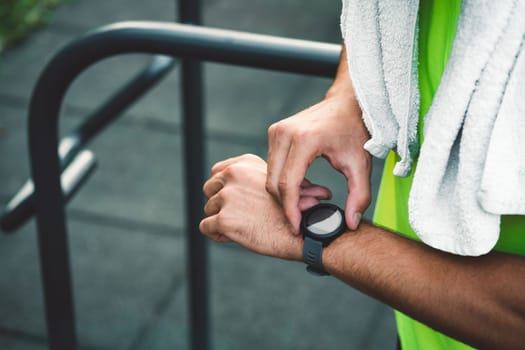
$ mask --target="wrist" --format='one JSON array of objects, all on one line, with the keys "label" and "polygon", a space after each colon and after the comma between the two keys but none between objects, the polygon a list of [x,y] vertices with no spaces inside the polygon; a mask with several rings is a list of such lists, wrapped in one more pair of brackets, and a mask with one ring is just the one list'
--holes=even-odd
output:
[{"label": "wrist", "polygon": [[291,233],[294,237],[295,238],[299,238],[293,243],[293,248],[289,250],[289,254],[283,258],[287,260],[295,261],[299,262],[303,261],[303,249],[304,243],[300,236],[296,236],[295,234]]},{"label": "wrist", "polygon": [[345,231],[346,227],[343,210],[336,205],[329,203],[320,203],[302,212],[301,231],[303,235],[303,259],[307,266],[307,271],[317,275],[328,275],[323,266],[323,249],[327,247]]},{"label": "wrist", "polygon": [[324,99],[325,103],[329,103],[342,113],[349,116],[353,116],[357,117],[361,120],[362,111],[356,96],[353,88],[351,84],[350,85],[334,82],[334,84],[329,88],[325,94]]},{"label": "wrist", "polygon": [[349,77],[345,77],[347,78],[342,78],[336,79],[326,92],[325,95],[325,99],[328,99],[336,97],[344,97],[345,99],[349,99],[353,100],[357,102],[357,100],[354,89],[352,85]]},{"label": "wrist", "polygon": [[[370,223],[363,220],[357,229],[352,231],[348,230],[335,240],[327,247],[323,250],[323,254],[322,258],[324,267],[327,272],[335,276],[342,274],[347,274],[357,266],[357,262],[361,259],[360,255],[362,251],[360,248],[364,245],[369,245],[365,241],[373,237],[367,233],[375,227]],[[353,261],[355,263],[349,263]]]},{"label": "wrist", "polygon": [[285,260],[296,261],[302,261],[303,241],[302,237],[300,235],[294,234],[291,230],[287,229],[282,235],[282,239],[276,242],[276,246],[274,251],[278,253],[274,255],[280,258]]}]

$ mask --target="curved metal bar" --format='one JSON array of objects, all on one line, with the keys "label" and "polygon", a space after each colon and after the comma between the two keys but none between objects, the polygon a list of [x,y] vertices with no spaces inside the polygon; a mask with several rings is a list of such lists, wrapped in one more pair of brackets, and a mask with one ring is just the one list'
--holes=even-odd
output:
[{"label": "curved metal bar", "polygon": [[60,161],[57,154],[58,140],[58,117],[61,104],[67,88],[76,76],[91,64],[113,55],[136,52],[168,55],[261,68],[322,76],[334,76],[337,66],[340,49],[338,45],[320,43],[186,25],[154,22],[126,22],[108,26],[91,32],[67,46],[53,58],[39,78],[31,99],[29,115],[29,144],[32,173],[35,189],[35,203],[40,251],[50,349],[76,349],[72,293],[64,209],[64,198],[60,186]]},{"label": "curved metal bar", "polygon": [[[66,201],[70,200],[92,174],[96,166],[96,160],[94,154],[88,150],[81,149],[75,155],[67,166],[63,170],[61,176],[61,187]],[[12,232],[34,215],[33,196],[33,181],[27,180],[21,188],[5,206],[5,212],[0,219],[0,228],[6,233]]]},{"label": "curved metal bar", "polygon": [[[66,136],[60,140],[58,151],[62,168],[62,178],[68,169],[79,171],[85,168],[70,167],[70,164],[84,148],[89,141],[112,122],[122,115],[122,112],[151,88],[175,66],[175,61],[172,57],[161,55],[156,55],[150,61],[138,74],[129,81],[90,115],[86,117],[84,122]],[[34,214],[33,197],[33,185],[31,180],[27,180],[23,186],[17,191],[6,205],[0,217],[0,230],[6,234],[12,233],[31,218]],[[81,186],[92,172],[75,173],[74,177]],[[66,197],[71,198],[68,192],[64,191]]]}]

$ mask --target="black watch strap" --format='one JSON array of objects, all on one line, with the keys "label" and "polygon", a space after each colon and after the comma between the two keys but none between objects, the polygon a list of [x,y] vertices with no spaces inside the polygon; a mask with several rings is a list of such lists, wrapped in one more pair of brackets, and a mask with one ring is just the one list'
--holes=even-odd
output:
[{"label": "black watch strap", "polygon": [[307,271],[313,274],[318,275],[329,275],[324,269],[322,263],[322,252],[323,246],[322,242],[318,241],[307,236],[304,238],[303,253],[303,259],[307,266]]}]

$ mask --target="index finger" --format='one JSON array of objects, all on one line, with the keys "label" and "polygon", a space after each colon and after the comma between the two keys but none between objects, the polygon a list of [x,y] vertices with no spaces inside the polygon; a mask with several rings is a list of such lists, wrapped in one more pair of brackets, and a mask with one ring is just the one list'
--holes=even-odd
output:
[{"label": "index finger", "polygon": [[289,152],[290,146],[290,137],[281,124],[277,123],[272,125],[268,130],[268,148],[267,171],[267,175],[266,188],[269,193],[272,194],[277,201],[281,202],[281,197],[279,191],[279,180]]},{"label": "index finger", "polygon": [[279,189],[285,214],[290,222],[295,233],[299,233],[299,228],[301,217],[299,206],[299,201],[301,189],[301,185],[305,177],[308,167],[316,156],[312,149],[313,148],[306,143],[293,143],[288,154],[284,168],[279,181]]}]

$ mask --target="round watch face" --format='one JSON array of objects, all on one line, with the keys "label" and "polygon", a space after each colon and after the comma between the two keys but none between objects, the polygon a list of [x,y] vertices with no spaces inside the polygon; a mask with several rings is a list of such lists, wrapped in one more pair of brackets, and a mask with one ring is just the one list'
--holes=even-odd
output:
[{"label": "round watch face", "polygon": [[320,238],[327,237],[340,233],[344,226],[344,218],[342,210],[336,206],[328,203],[323,203],[312,208],[303,213],[303,218],[302,223],[303,229],[307,231],[307,234],[314,235]]},{"label": "round watch face", "polygon": [[329,234],[337,230],[341,225],[343,218],[340,212],[336,208],[326,207],[322,207],[312,212],[305,219],[305,225],[308,230],[313,233],[320,235],[324,235]]}]

